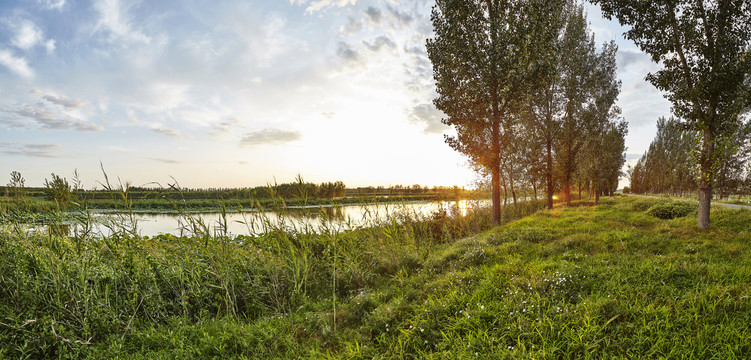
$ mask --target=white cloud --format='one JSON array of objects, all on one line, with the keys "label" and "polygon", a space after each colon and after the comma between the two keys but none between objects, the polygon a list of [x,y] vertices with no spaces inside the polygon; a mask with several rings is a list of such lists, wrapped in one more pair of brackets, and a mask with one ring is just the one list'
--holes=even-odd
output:
[{"label": "white cloud", "polygon": [[[49,110],[41,103],[34,105],[24,105],[20,106],[14,110],[7,110],[5,111],[33,121],[44,129],[59,130],[98,131],[104,130],[101,126],[77,119],[71,117],[65,114]],[[18,127],[24,127],[26,124],[18,123],[13,123]]]},{"label": "white cloud", "polygon": [[78,108],[84,105],[86,103],[82,100],[78,99],[71,99],[64,96],[45,95],[42,98],[47,101],[52,103],[57,104],[69,109],[72,108]]},{"label": "white cloud", "polygon": [[41,44],[44,40],[44,32],[32,22],[28,20],[22,20],[10,26],[15,30],[15,35],[11,42],[15,46],[24,50],[28,50],[38,44]]},{"label": "white cloud", "polygon": [[368,7],[365,11],[365,13],[371,22],[375,24],[380,24],[382,17],[382,12],[380,9],[373,7]]},{"label": "white cloud", "polygon": [[302,133],[298,131],[289,131],[278,129],[268,128],[260,131],[248,133],[241,139],[240,144],[241,147],[248,147],[258,145],[265,145],[270,144],[277,145],[297,141],[302,138]]},{"label": "white cloud", "polygon": [[49,39],[44,43],[44,47],[45,47],[48,53],[53,53],[56,48],[56,41],[53,39]]},{"label": "white cloud", "polygon": [[360,59],[358,52],[345,42],[340,41],[337,45],[337,55],[342,58],[350,62],[358,62]]},{"label": "white cloud", "polygon": [[161,124],[155,123],[157,124],[147,124],[146,126],[153,132],[172,137],[181,139],[183,138],[179,130],[169,128]]},{"label": "white cloud", "polygon": [[390,38],[384,35],[383,35],[376,38],[372,43],[365,41],[362,42],[368,49],[375,52],[380,51],[384,47],[392,49],[396,48],[396,43]]},{"label": "white cloud", "polygon": [[433,104],[423,103],[425,104],[419,104],[408,111],[409,119],[414,123],[424,126],[423,130],[425,134],[441,134],[449,127],[442,123],[442,119],[445,115],[442,111],[438,110]]},{"label": "white cloud", "polygon": [[317,1],[313,1],[306,9],[306,13],[313,13],[321,10],[328,7],[334,6],[338,7],[342,7],[356,4],[357,0],[321,0]]},{"label": "white cloud", "polygon": [[352,35],[362,30],[363,26],[361,22],[350,16],[347,24],[340,27],[339,30],[340,36],[347,37]]},{"label": "white cloud", "polygon": [[235,117],[231,117],[226,119],[220,123],[213,126],[213,128],[210,132],[211,136],[216,139],[222,139],[226,138],[231,137],[234,133],[235,128],[240,128],[244,127],[241,122],[239,118]]},{"label": "white cloud", "polygon": [[1,64],[13,72],[22,77],[28,79],[34,77],[34,71],[30,68],[26,59],[24,58],[15,57],[10,51],[6,50],[0,50],[0,64]]},{"label": "white cloud", "polygon": [[61,145],[57,144],[21,144],[13,142],[0,143],[0,153],[13,156],[25,156],[30,157],[51,158],[58,157],[57,153],[61,149]]},{"label": "white cloud", "polygon": [[21,19],[16,21],[6,21],[13,34],[11,41],[12,45],[22,50],[27,51],[37,46],[43,46],[47,51],[47,53],[53,53],[56,47],[56,41],[53,39],[47,39],[42,29],[30,20],[25,19]]},{"label": "white cloud", "polygon": [[160,158],[148,158],[151,160],[167,164],[172,164],[170,165],[179,164],[183,162],[179,160]]},{"label": "white cloud", "polygon": [[65,5],[66,4],[66,0],[40,0],[40,2],[46,9],[53,10],[61,10]]},{"label": "white cloud", "polygon": [[137,43],[150,44],[151,38],[139,30],[134,30],[128,16],[130,6],[123,6],[119,0],[100,0],[93,3],[94,7],[100,16],[99,20],[94,31],[98,31],[101,29],[110,33],[110,41],[118,39],[130,43]]}]

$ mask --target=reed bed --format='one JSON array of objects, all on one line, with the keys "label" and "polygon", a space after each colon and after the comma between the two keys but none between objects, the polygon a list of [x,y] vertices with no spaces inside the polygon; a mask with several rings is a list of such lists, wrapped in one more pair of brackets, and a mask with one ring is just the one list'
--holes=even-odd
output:
[{"label": "reed bed", "polygon": [[[254,229],[249,236],[234,236],[227,233],[227,223],[207,224],[186,209],[181,210],[185,225],[178,235],[167,234],[149,238],[140,236],[127,197],[123,194],[122,211],[105,224],[107,235],[94,232],[90,210],[83,201],[77,209],[65,215],[66,221],[75,220],[73,234],[56,233],[54,225],[63,223],[62,212],[45,213],[49,231],[32,230],[6,221],[0,235],[0,358],[99,358],[112,351],[115,357],[138,354],[131,340],[156,329],[212,323],[233,327],[261,322],[265,319],[309,311],[322,316],[332,335],[337,331],[338,303],[403,272],[417,267],[436,245],[489,228],[489,214],[485,209],[474,208],[465,216],[443,211],[426,217],[386,207],[374,209],[388,214],[368,214],[360,226],[336,225],[323,213],[319,226],[300,225],[286,221],[282,214],[286,211],[283,202],[278,203],[279,219],[271,219],[248,211],[248,229]],[[507,219],[516,218],[537,210],[542,204],[530,203],[506,209]],[[212,354],[193,344],[190,351],[203,357]]]},{"label": "reed bed", "polygon": [[181,236],[165,235],[149,238],[134,236],[132,226],[104,237],[82,231],[67,236],[27,231],[8,225],[0,234],[0,358],[119,358],[132,359],[253,358],[432,359],[521,358],[557,359],[590,358],[745,358],[751,351],[751,309],[749,305],[751,269],[751,211],[714,208],[711,230],[698,231],[692,215],[663,219],[650,212],[661,200],[620,197],[602,199],[598,207],[587,201],[540,211],[543,204],[532,202],[504,208],[506,224],[491,228],[487,209],[472,209],[465,217],[449,211],[422,217],[385,208],[389,215],[359,226],[327,226],[300,226],[271,219],[254,219],[263,230],[252,236],[232,236],[199,221],[187,222]]}]

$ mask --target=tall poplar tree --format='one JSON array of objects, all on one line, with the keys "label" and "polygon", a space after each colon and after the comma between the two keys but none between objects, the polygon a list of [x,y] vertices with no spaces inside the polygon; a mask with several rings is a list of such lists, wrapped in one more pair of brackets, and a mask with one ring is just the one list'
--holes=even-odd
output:
[{"label": "tall poplar tree", "polygon": [[530,43],[535,42],[535,34],[540,24],[564,1],[537,0],[437,0],[431,15],[435,36],[427,41],[428,54],[432,62],[438,97],[434,102],[437,108],[446,114],[445,123],[454,127],[456,136],[446,136],[447,143],[456,150],[468,156],[472,162],[488,169],[491,174],[493,220],[495,224],[500,223],[502,140],[509,141],[509,137],[504,134],[513,130],[513,115],[518,113],[530,85],[533,59],[529,56]]},{"label": "tall poplar tree", "polygon": [[624,35],[663,66],[662,70],[647,75],[647,79],[659,89],[667,93],[666,97],[672,102],[673,113],[685,122],[688,127],[697,132],[699,140],[697,150],[699,199],[698,228],[705,229],[710,227],[710,207],[715,177],[723,160],[719,155],[724,152],[715,150],[721,145],[720,140],[733,133],[739,124],[739,116],[751,105],[751,82],[748,77],[751,73],[751,0],[593,0],[594,4],[599,4],[607,18],[616,17],[622,25],[632,26]]},{"label": "tall poplar tree", "polygon": [[562,66],[562,77],[561,93],[563,100],[563,113],[560,130],[554,144],[556,155],[556,161],[566,202],[570,205],[571,199],[571,186],[573,178],[579,164],[579,154],[586,142],[588,130],[592,129],[592,114],[590,113],[597,87],[596,70],[599,65],[593,36],[588,27],[586,17],[581,6],[577,6],[570,16],[563,39]]},{"label": "tall poplar tree", "polygon": [[526,135],[533,138],[532,142],[536,141],[542,144],[543,151],[539,153],[540,157],[539,161],[544,164],[543,177],[545,181],[547,204],[549,209],[553,209],[553,195],[556,188],[554,178],[554,144],[560,133],[561,122],[564,112],[565,99],[562,95],[563,69],[561,58],[565,50],[563,43],[563,39],[569,15],[574,8],[570,3],[562,11],[552,12],[547,16],[548,22],[545,33],[541,31],[534,44],[532,50],[538,60],[535,67],[536,86],[531,89],[526,109]]}]

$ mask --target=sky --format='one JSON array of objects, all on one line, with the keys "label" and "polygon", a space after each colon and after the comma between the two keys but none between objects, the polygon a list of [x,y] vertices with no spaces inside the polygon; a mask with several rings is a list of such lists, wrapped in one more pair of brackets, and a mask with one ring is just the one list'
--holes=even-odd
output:
[{"label": "sky", "polygon": [[[433,0],[238,0],[209,1],[189,0],[134,1],[126,0],[3,0],[0,4],[0,158],[0,182],[18,170],[30,186],[41,186],[52,173],[72,179],[75,170],[86,189],[103,182],[102,166],[111,180],[138,185],[178,183],[181,187],[245,187],[292,181],[298,172],[309,182],[342,181],[349,186],[412,184],[471,186],[474,176],[463,157],[443,142],[452,129],[441,123],[442,113],[431,104],[436,92],[424,41],[433,35],[430,15]],[[646,150],[655,133],[657,118],[670,115],[670,105],[644,77],[659,67],[620,34],[626,30],[613,21],[604,20],[596,6],[585,5],[598,44],[615,39],[618,45],[618,74],[623,84],[618,103],[629,126],[627,158],[631,164]]]}]

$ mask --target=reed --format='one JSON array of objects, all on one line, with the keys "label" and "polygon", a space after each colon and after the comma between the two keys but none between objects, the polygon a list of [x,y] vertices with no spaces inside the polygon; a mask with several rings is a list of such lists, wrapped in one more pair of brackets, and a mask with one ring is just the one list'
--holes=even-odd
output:
[{"label": "reed", "polygon": [[[206,223],[176,202],[173,207],[182,215],[184,225],[177,235],[161,235],[150,238],[140,237],[127,184],[111,184],[105,173],[103,185],[119,203],[120,212],[105,223],[106,233],[95,234],[91,210],[85,198],[73,199],[77,209],[70,216],[58,211],[47,214],[53,229],[74,220],[73,231],[33,231],[6,223],[0,236],[0,320],[0,358],[97,358],[113,350],[119,357],[140,352],[129,348],[134,340],[155,329],[212,323],[221,326],[240,327],[307,312],[319,317],[326,337],[340,336],[341,301],[415,268],[434,247],[488,227],[490,223],[484,209],[471,209],[467,215],[440,213],[424,216],[383,206],[372,211],[388,213],[383,219],[368,215],[361,226],[353,226],[351,220],[339,226],[328,217],[332,214],[321,209],[320,226],[290,222],[283,215],[287,208],[284,199],[277,199],[278,218],[272,219],[252,209],[233,208],[245,215],[250,235],[231,236],[227,230],[227,208],[224,204],[218,227]],[[524,205],[525,209],[509,210],[509,217],[536,210],[536,205]]]},{"label": "reed", "polygon": [[748,341],[751,309],[748,305],[751,211],[713,209],[713,229],[700,232],[688,216],[665,220],[648,214],[648,210],[662,201],[619,197],[602,199],[598,207],[587,201],[543,211],[544,204],[530,202],[503,209],[507,224],[492,228],[487,210],[456,209],[427,216],[376,206],[362,225],[332,223],[323,212],[320,226],[263,217],[250,209],[243,209],[253,235],[235,236],[197,220],[180,234],[144,238],[123,230],[108,236],[80,236],[28,231],[6,224],[0,234],[0,358],[422,358],[645,358],[668,357],[699,358],[742,358],[751,351]]}]

